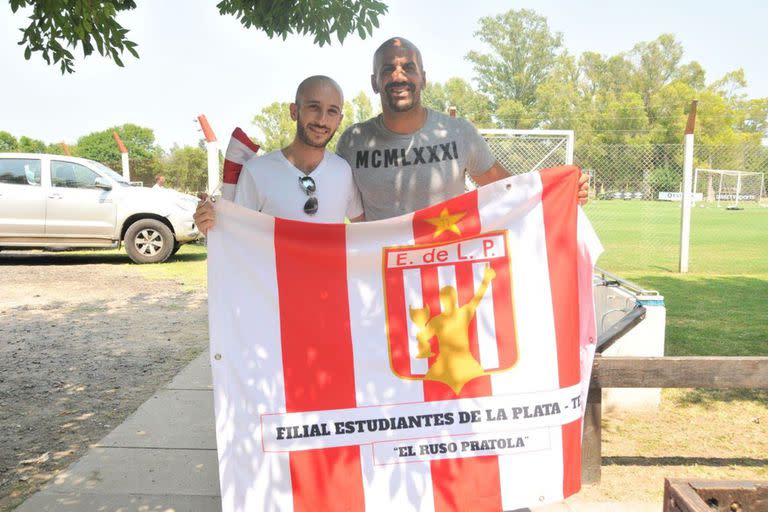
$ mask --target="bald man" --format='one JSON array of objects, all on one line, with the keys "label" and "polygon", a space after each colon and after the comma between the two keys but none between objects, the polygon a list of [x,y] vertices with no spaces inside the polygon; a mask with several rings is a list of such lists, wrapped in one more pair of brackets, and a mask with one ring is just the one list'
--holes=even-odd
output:
[{"label": "bald man", "polygon": [[[354,179],[361,193],[366,221],[392,217],[418,210],[459,195],[465,191],[465,174],[469,174],[475,183],[484,185],[509,176],[508,172],[498,162],[485,141],[472,124],[464,119],[451,117],[422,106],[420,94],[427,83],[420,50],[407,39],[396,37],[386,41],[376,50],[373,60],[372,88],[381,98],[382,114],[365,122],[353,125],[340,136],[336,150],[351,166]],[[588,190],[587,176],[582,176],[577,201],[586,202]]]},{"label": "bald man", "polygon": [[[234,201],[243,206],[263,212],[272,216],[308,222],[341,223],[347,218],[356,221],[363,220],[363,212],[358,190],[355,186],[348,163],[335,154],[329,152],[324,149],[335,133],[343,117],[343,94],[337,83],[329,77],[317,75],[306,79],[298,86],[294,102],[289,107],[292,120],[296,121],[296,131],[293,141],[286,147],[251,159],[244,165],[237,184]],[[214,211],[210,203],[200,203],[194,217],[200,231],[206,234],[216,221]]]}]

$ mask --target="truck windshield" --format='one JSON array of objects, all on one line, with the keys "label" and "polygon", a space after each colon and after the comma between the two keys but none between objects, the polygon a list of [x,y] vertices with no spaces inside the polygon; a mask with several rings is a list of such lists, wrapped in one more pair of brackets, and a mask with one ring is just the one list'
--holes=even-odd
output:
[{"label": "truck windshield", "polygon": [[100,171],[105,174],[113,180],[117,182],[123,186],[130,186],[130,183],[121,175],[114,171],[108,167],[98,162],[94,162],[92,161],[96,168]]}]

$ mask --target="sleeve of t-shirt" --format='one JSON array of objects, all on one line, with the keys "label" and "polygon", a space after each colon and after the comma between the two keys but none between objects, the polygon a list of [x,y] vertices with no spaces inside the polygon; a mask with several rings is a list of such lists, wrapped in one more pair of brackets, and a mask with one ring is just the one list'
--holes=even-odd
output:
[{"label": "sleeve of t-shirt", "polygon": [[262,198],[258,188],[254,174],[249,171],[246,163],[239,177],[235,191],[234,202],[240,205],[254,210],[261,211],[264,207]]},{"label": "sleeve of t-shirt", "polygon": [[474,126],[469,121],[463,120],[463,137],[468,155],[467,164],[467,172],[472,176],[477,176],[482,174],[489,170],[497,160],[486,141]]},{"label": "sleeve of t-shirt", "polygon": [[336,147],[336,154],[342,158],[346,161],[351,165],[350,160],[348,157],[348,151],[347,146],[349,143],[349,130],[352,128],[347,128],[340,136],[337,142]]},{"label": "sleeve of t-shirt", "polygon": [[353,219],[363,214],[363,209],[361,197],[359,190],[353,179],[350,178],[349,196],[347,201],[346,218]]}]

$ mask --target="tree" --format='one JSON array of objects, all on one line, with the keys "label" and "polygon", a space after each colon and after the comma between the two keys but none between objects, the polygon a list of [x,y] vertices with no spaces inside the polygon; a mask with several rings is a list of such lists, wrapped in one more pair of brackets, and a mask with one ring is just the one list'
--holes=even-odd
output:
[{"label": "tree", "polygon": [[162,174],[167,178],[167,186],[181,191],[194,192],[205,190],[207,186],[207,176],[208,170],[207,155],[207,151],[203,148],[192,146],[186,146],[182,147],[174,146],[168,155],[162,159]]},{"label": "tree", "polygon": [[354,123],[364,122],[374,116],[374,110],[369,96],[361,90],[358,95],[353,98],[352,103],[354,107]]},{"label": "tree", "polygon": [[[24,46],[25,59],[29,60],[32,54],[39,52],[48,64],[59,63],[62,73],[73,73],[75,58],[71,51],[81,45],[84,58],[96,51],[103,56],[113,60],[118,66],[123,67],[122,56],[126,51],[138,59],[137,44],[127,38],[128,30],[116,21],[118,13],[136,8],[134,0],[101,0],[97,2],[78,0],[9,0],[12,12],[16,13],[21,8],[31,8],[29,25],[22,30],[23,36],[19,44]],[[285,40],[289,34],[313,35],[315,44],[321,46],[331,43],[331,35],[335,34],[341,44],[349,34],[356,32],[362,40],[372,34],[373,28],[379,26],[378,18],[388,11],[386,4],[378,0],[336,0],[332,2],[288,2],[284,0],[221,0],[217,5],[221,15],[231,15],[240,20],[244,27],[262,30],[270,37],[279,36]]]},{"label": "tree", "polygon": [[73,150],[73,154],[100,162],[120,172],[121,165],[121,155],[114,139],[113,132],[117,132],[129,152],[131,179],[135,181],[141,181],[145,183],[153,183],[155,175],[160,168],[160,162],[162,155],[162,150],[156,146],[153,129],[142,127],[129,123],[79,137],[77,144]]},{"label": "tree", "polygon": [[60,155],[64,155],[65,153],[64,148],[64,144],[60,142],[61,143],[53,143],[47,144],[45,149],[45,153],[49,154]]},{"label": "tree", "polygon": [[252,121],[259,129],[263,135],[263,139],[259,141],[262,150],[267,152],[287,146],[293,139],[295,132],[295,121],[291,120],[289,109],[289,103],[275,102],[262,109],[261,113],[256,115]]},{"label": "tree", "polygon": [[18,142],[16,138],[10,133],[5,131],[0,131],[0,152],[16,152],[18,149]]},{"label": "tree", "polygon": [[527,110],[536,103],[536,88],[545,80],[555,64],[562,42],[562,34],[550,32],[546,19],[533,11],[524,10],[512,10],[494,17],[484,17],[479,19],[480,29],[474,33],[482,41],[491,47],[492,53],[485,54],[475,51],[468,52],[466,58],[473,62],[480,91],[488,95],[496,108],[505,100],[514,100]]},{"label": "tree", "polygon": [[651,97],[665,85],[671,82],[676,76],[679,64],[683,54],[683,48],[681,43],[675,40],[674,36],[670,34],[663,34],[653,41],[637,43],[629,54],[629,61],[634,63],[634,71],[631,77],[632,89],[641,95],[643,102],[647,109],[650,107]]},{"label": "tree", "polygon": [[428,107],[440,112],[447,112],[450,107],[456,107],[458,115],[467,119],[479,128],[489,128],[495,126],[492,119],[492,108],[488,98],[473,89],[470,83],[458,77],[452,77],[443,84],[437,83],[428,83],[422,93],[423,104]]},{"label": "tree", "polygon": [[594,87],[586,77],[589,73],[584,67],[579,65],[574,57],[565,54],[560,56],[546,80],[541,83],[537,89],[536,95],[537,99],[535,112],[530,114],[530,122],[535,126],[547,129],[572,129],[581,135],[591,133],[589,129],[593,121],[593,116],[590,110],[590,103],[588,99],[595,95]]},{"label": "tree", "polygon": [[30,138],[26,136],[19,137],[18,146],[18,151],[25,153],[44,153],[46,148],[45,142],[35,139]]}]

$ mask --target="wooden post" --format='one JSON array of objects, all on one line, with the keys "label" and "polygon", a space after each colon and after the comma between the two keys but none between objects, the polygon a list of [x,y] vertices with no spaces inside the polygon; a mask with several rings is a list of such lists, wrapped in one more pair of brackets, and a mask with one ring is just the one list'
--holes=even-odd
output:
[{"label": "wooden post", "polygon": [[584,419],[584,429],[582,445],[582,483],[589,484],[599,483],[601,476],[601,423],[602,401],[602,388],[589,388],[589,390]]}]

